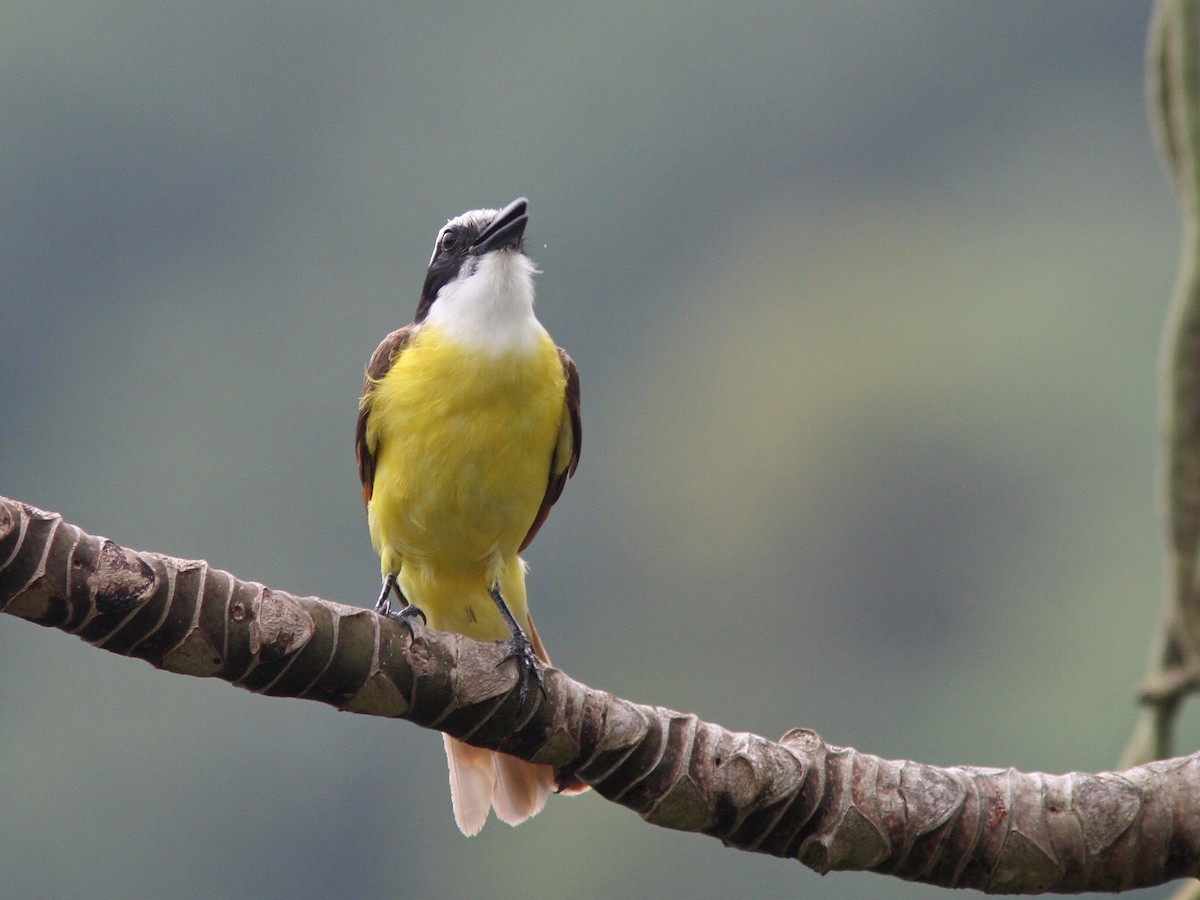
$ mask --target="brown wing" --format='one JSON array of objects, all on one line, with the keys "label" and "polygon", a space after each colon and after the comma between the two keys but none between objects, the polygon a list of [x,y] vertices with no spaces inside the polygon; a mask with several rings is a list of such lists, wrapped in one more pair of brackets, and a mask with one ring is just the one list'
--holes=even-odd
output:
[{"label": "brown wing", "polygon": [[369,399],[377,384],[391,368],[394,360],[407,344],[415,330],[415,324],[410,324],[391,333],[379,344],[372,355],[367,367],[359,402],[359,409],[356,426],[355,445],[359,474],[363,492],[364,505],[368,504],[372,495],[375,466],[375,455],[367,440],[367,426],[370,412]]},{"label": "brown wing", "polygon": [[521,552],[530,544],[547,517],[551,507],[560,496],[568,478],[574,474],[579,460],[581,443],[580,382],[577,368],[566,352],[558,347],[558,352],[566,378],[565,396],[566,408],[559,439],[552,454],[551,463],[546,492],[539,510],[520,547]]}]

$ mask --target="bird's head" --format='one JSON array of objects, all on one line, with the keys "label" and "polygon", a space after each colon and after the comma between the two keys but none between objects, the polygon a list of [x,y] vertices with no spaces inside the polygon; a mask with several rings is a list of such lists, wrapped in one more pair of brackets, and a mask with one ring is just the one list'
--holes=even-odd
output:
[{"label": "bird's head", "polygon": [[439,231],[427,271],[415,321],[422,322],[436,305],[442,314],[478,312],[495,305],[532,308],[533,294],[532,277],[536,270],[532,262],[523,252],[523,235],[528,222],[527,201],[522,196],[501,209],[481,209],[469,211],[453,218]]}]

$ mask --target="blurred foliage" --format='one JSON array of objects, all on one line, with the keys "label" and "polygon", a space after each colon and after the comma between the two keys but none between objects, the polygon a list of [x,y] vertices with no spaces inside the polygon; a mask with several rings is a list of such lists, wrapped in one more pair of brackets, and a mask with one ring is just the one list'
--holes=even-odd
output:
[{"label": "blurred foliage", "polygon": [[[361,368],[377,339],[411,316],[434,232],[457,211],[529,195],[543,319],[583,371],[585,438],[581,469],[531,551],[531,600],[556,662],[597,686],[772,736],[798,725],[881,755],[1061,771],[1112,767],[1135,715],[1131,700],[1158,612],[1162,577],[1154,495],[1156,358],[1177,243],[1176,214],[1144,121],[1141,61],[1148,5],[1139,2],[940,3],[401,4],[9,3],[0,10],[0,262],[1,490],[134,546],[198,558],[272,585],[366,605],[378,574],[361,511],[350,440]],[[13,620],[0,622],[0,868],[11,896],[454,896],[925,897],[935,892],[867,875],[829,876],[645,826],[595,797],[559,801],[517,832],[495,823],[469,842],[454,831],[437,735],[155,673]]]}]

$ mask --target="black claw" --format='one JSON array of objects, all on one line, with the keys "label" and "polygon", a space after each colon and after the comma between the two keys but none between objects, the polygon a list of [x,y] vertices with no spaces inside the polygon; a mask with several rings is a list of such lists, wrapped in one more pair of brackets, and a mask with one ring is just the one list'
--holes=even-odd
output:
[{"label": "black claw", "polygon": [[[427,624],[427,617],[421,609],[408,602],[398,584],[394,573],[389,573],[384,579],[380,594],[374,607],[376,612],[385,617],[398,620],[410,626],[414,619],[419,618],[423,624]],[[399,602],[399,608],[393,608],[389,595],[394,592]]]},{"label": "black claw", "polygon": [[540,662],[534,652],[531,642],[512,615],[498,588],[491,587],[489,593],[509,628],[510,636],[508,643],[508,652],[502,661],[515,660],[518,667],[518,695],[519,705],[523,707],[528,696],[530,682],[534,682],[545,697],[546,689],[541,673]]},{"label": "black claw", "polygon": [[406,624],[410,625],[414,620],[420,618],[422,625],[427,625],[427,617],[423,610],[413,604],[409,603],[397,612],[388,612],[389,617],[396,619]]}]

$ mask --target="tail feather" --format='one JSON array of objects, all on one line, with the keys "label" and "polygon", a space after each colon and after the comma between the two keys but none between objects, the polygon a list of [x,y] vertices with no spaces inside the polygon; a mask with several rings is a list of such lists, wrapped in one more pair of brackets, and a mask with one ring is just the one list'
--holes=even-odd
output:
[{"label": "tail feather", "polygon": [[510,825],[516,826],[541,811],[545,804],[549,793],[554,783],[554,773],[550,766],[534,764],[502,753],[495,753],[493,757],[497,778],[492,804],[499,819]]},{"label": "tail feather", "polygon": [[541,811],[554,784],[553,767],[535,764],[493,751],[475,747],[444,735],[444,743],[447,756],[452,803],[456,824],[465,835],[473,836],[482,829],[490,810],[494,807],[498,818],[510,825],[517,825]]},{"label": "tail feather", "polygon": [[474,747],[443,734],[448,763],[452,804],[456,824],[465,836],[473,836],[482,829],[492,804],[492,797],[495,788],[496,772],[492,761],[493,751]]}]

